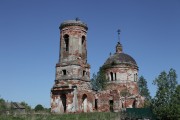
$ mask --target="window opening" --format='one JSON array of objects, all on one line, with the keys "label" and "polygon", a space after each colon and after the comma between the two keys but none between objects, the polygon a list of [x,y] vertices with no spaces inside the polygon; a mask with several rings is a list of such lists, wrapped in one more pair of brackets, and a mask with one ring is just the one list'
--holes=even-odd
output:
[{"label": "window opening", "polygon": [[95,99],[95,108],[97,111],[98,107],[98,99]]},{"label": "window opening", "polygon": [[132,107],[135,108],[136,108],[136,100],[134,100]]},{"label": "window opening", "polygon": [[67,74],[66,70],[61,70],[63,71],[63,75],[66,75]]},{"label": "window opening", "polygon": [[134,82],[136,82],[138,78],[137,76],[137,72],[135,75],[134,73]]},{"label": "window opening", "polygon": [[122,108],[124,108],[123,102],[122,104]]},{"label": "window opening", "polygon": [[113,100],[109,100],[109,104],[110,108],[109,108],[111,112],[115,111],[113,109]]},{"label": "window opening", "polygon": [[82,45],[83,45],[85,40],[85,36],[82,36]]},{"label": "window opening", "polygon": [[138,76],[136,72],[136,82],[138,80]]},{"label": "window opening", "polygon": [[66,51],[69,51],[69,35],[65,34],[67,35],[64,35],[65,47]]},{"label": "window opening", "polygon": [[83,76],[85,76],[86,71],[83,70]]},{"label": "window opening", "polygon": [[111,81],[113,81],[113,73],[111,72],[110,71]]}]

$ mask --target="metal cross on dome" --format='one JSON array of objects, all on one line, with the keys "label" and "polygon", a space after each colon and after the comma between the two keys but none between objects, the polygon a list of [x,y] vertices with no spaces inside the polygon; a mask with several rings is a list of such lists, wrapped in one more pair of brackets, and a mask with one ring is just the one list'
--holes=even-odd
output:
[{"label": "metal cross on dome", "polygon": [[121,30],[119,29],[117,30],[118,34],[118,41],[120,44],[120,34]]},{"label": "metal cross on dome", "polygon": [[80,21],[79,17],[76,17],[75,19],[76,21]]}]

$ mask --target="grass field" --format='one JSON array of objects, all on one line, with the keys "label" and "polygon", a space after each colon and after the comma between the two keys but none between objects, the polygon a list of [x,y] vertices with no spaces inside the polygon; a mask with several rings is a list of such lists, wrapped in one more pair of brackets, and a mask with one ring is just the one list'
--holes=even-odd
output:
[{"label": "grass field", "polygon": [[18,115],[14,116],[10,115],[2,115],[0,116],[0,120],[120,120],[120,113],[116,113],[108,112],[106,113],[89,113],[73,114],[64,114],[60,115],[48,114],[36,114],[22,115]]}]

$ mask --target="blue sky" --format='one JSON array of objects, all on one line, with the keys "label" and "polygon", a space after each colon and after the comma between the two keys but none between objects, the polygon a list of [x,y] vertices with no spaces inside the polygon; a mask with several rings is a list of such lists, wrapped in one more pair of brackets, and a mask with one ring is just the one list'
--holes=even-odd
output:
[{"label": "blue sky", "polygon": [[143,75],[146,79],[152,96],[154,96],[156,88],[151,82],[164,70],[168,72],[171,67],[175,69],[178,75],[180,75],[180,23],[180,0],[114,0],[108,1],[86,0],[50,0],[19,0],[15,1],[11,0],[1,0],[0,3],[0,96],[9,101],[25,101],[33,107],[38,104],[41,104],[46,107],[50,107],[50,90],[54,83],[55,77],[55,65],[58,61],[59,49],[59,26],[61,22],[78,17],[89,26],[88,35],[88,61],[91,65],[91,75],[97,72],[99,68],[106,60],[109,56],[109,52],[114,53],[117,40],[117,29],[121,29],[121,43],[123,44],[124,52],[132,56],[138,64],[139,68],[139,76]]}]

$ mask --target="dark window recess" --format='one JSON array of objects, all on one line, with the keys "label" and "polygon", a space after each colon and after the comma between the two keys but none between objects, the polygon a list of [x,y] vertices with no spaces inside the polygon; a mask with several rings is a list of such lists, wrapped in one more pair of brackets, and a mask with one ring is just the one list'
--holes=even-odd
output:
[{"label": "dark window recess", "polygon": [[85,93],[82,98],[82,102],[85,102],[83,101],[87,99],[87,95]]},{"label": "dark window recess", "polygon": [[85,36],[82,36],[82,45],[83,45],[85,40]]},{"label": "dark window recess", "polygon": [[115,74],[115,80],[117,80],[116,73]]},{"label": "dark window recess", "polygon": [[98,99],[95,99],[95,109],[98,110]]},{"label": "dark window recess", "polygon": [[67,35],[64,35],[65,47],[66,51],[69,51],[69,35],[65,34]]},{"label": "dark window recess", "polygon": [[137,74],[138,73],[134,74],[134,81],[135,83],[138,79]]},{"label": "dark window recess", "polygon": [[138,76],[136,72],[136,81],[138,81]]},{"label": "dark window recess", "polygon": [[109,100],[109,107],[111,108],[109,108],[111,112],[115,111],[113,109],[113,100]]},{"label": "dark window recess", "polygon": [[111,72],[110,71],[111,81],[113,81],[113,73]]},{"label": "dark window recess", "polygon": [[134,100],[132,107],[135,108],[136,108],[136,100]]},{"label": "dark window recess", "polygon": [[64,76],[65,74],[66,76],[67,72],[66,70],[62,70]]},{"label": "dark window recess", "polygon": [[85,76],[86,71],[83,71],[83,76]]},{"label": "dark window recess", "polygon": [[61,98],[64,110],[64,114],[66,111],[66,101],[67,99],[65,94],[61,94],[60,96]]}]

